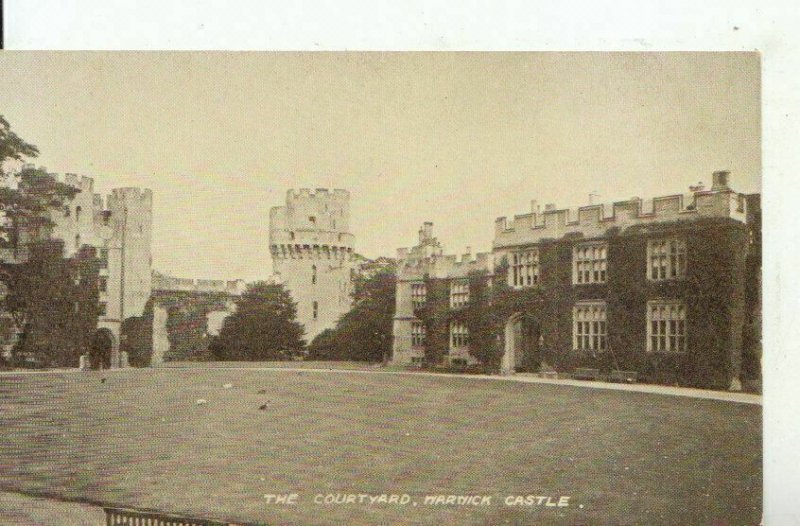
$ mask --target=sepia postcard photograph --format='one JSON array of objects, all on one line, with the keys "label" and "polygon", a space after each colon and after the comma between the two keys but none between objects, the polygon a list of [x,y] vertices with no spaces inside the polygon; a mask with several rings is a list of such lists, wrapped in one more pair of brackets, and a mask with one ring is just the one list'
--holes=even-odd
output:
[{"label": "sepia postcard photograph", "polygon": [[762,52],[748,51],[1,51],[0,65],[0,526],[513,525],[759,525],[764,517],[763,355],[762,318]]}]

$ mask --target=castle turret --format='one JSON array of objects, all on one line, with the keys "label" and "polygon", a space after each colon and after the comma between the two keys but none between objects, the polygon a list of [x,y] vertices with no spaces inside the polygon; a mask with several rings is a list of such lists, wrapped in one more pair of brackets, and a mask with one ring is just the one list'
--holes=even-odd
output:
[{"label": "castle turret", "polygon": [[284,284],[297,304],[298,321],[306,327],[306,338],[309,342],[324,329],[333,327],[340,316],[348,311],[351,305],[350,290],[351,270],[354,264],[354,237],[349,231],[349,192],[337,189],[302,189],[288,191],[285,206],[271,208],[270,214],[270,229],[269,240],[274,272],[278,280]]}]

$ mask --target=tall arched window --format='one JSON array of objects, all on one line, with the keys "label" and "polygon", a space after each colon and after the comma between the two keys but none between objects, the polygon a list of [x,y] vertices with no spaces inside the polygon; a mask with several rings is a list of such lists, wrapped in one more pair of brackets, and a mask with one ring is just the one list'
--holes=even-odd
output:
[{"label": "tall arched window", "polygon": [[81,245],[81,238],[80,234],[77,234],[75,237],[75,248],[76,250],[80,249]]},{"label": "tall arched window", "polygon": [[314,301],[312,307],[313,305],[313,319],[315,319],[315,321],[318,317],[318,302],[316,301]]},{"label": "tall arched window", "polygon": [[82,210],[82,208],[81,206],[77,206],[75,212],[75,219],[76,223],[79,223]]},{"label": "tall arched window", "polygon": [[316,265],[312,265],[312,284],[316,284],[317,278],[317,269]]}]

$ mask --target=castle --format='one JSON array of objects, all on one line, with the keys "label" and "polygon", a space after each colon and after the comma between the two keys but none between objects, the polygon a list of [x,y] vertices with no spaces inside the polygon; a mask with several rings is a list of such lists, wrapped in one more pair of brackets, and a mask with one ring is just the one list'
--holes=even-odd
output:
[{"label": "castle", "polygon": [[[127,365],[119,350],[122,322],[127,318],[141,315],[151,295],[152,241],[152,190],[131,187],[113,189],[111,194],[105,197],[94,192],[94,179],[69,173],[64,175],[51,174],[58,181],[79,190],[61,209],[51,211],[52,228],[48,237],[63,240],[64,257],[69,259],[88,246],[100,262],[98,282],[99,298],[99,315],[96,338],[106,366],[119,367]],[[9,249],[3,249],[0,256],[5,262],[19,259],[20,253],[11,254]],[[34,166],[25,164],[26,169]]]},{"label": "castle", "polygon": [[349,231],[350,210],[349,206],[350,192],[338,189],[330,191],[326,189],[288,190],[284,206],[273,207],[270,211],[269,243],[275,280],[284,284],[297,304],[297,320],[305,326],[305,337],[308,342],[325,329],[334,327],[340,316],[347,312],[351,305],[351,272],[359,259],[354,252],[354,236]]},{"label": "castle", "polygon": [[[477,354],[493,357],[502,372],[595,369],[636,371],[650,381],[737,388],[743,369],[758,369],[753,363],[745,363],[759,344],[760,316],[760,196],[737,193],[729,185],[729,172],[714,172],[712,188],[693,187],[691,193],[660,197],[647,201],[635,198],[606,205],[588,205],[572,211],[548,205],[542,210],[534,201],[530,213],[496,220],[492,252],[477,255],[445,256],[429,222],[422,226],[417,247],[398,249],[399,264],[394,325],[393,362],[397,364],[442,364],[462,366],[478,364]],[[486,318],[478,321],[467,307],[480,301]]]}]

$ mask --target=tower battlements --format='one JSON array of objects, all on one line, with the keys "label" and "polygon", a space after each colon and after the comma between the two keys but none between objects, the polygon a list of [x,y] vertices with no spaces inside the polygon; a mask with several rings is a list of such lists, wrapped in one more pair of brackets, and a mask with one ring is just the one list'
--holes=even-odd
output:
[{"label": "tower battlements", "polygon": [[118,201],[128,203],[139,203],[148,205],[152,203],[152,190],[144,188],[134,187],[124,187],[122,188],[116,188],[112,190],[112,194],[108,198]]},{"label": "tower battlements", "polygon": [[87,193],[93,193],[94,183],[94,179],[86,176],[82,176],[72,173],[58,174],[60,173],[51,174],[57,181]]},{"label": "tower battlements", "polygon": [[303,259],[318,257],[326,259],[339,259],[353,253],[354,237],[349,232],[349,192],[345,190],[319,188],[315,190],[304,188],[286,191],[286,205],[270,208],[270,247],[273,257],[283,257]]},{"label": "tower battlements", "polygon": [[287,191],[287,203],[292,200],[313,199],[323,200],[327,199],[340,200],[349,200],[350,192],[343,189],[336,189],[318,188],[314,189],[306,188],[301,188],[299,189],[291,189]]}]

